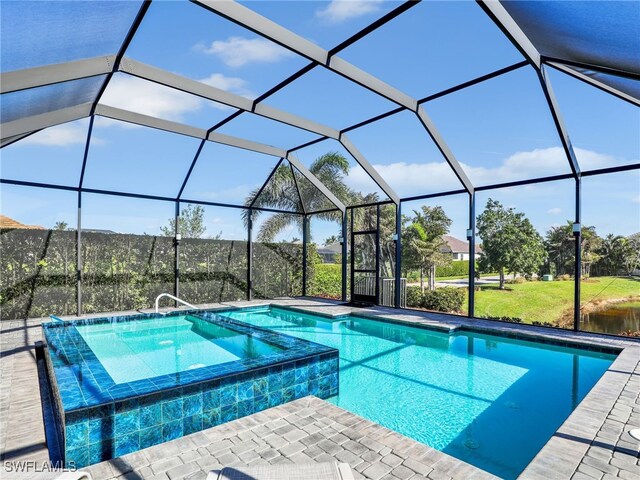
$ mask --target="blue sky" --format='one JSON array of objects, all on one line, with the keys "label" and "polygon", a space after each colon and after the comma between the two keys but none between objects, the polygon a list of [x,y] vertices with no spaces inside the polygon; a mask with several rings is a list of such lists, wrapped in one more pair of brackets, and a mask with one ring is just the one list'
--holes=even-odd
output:
[{"label": "blue sky", "polygon": [[[424,105],[474,184],[481,185],[570,172],[534,71],[526,67]],[[418,99],[523,59],[474,2],[424,2],[339,54],[345,59]],[[253,99],[308,63],[303,59],[188,2],[153,2],[126,56]],[[95,122],[85,178],[85,187],[168,196],[176,195],[200,141],[191,138],[99,118]],[[640,115],[637,108],[553,70],[549,76],[583,170],[640,162]],[[459,183],[414,115],[404,112],[349,133],[351,140],[401,197],[461,188]],[[265,103],[340,129],[396,107],[389,102],[318,66],[269,99]],[[1,178],[78,185],[88,119],[45,130],[1,151]],[[396,6],[397,2],[267,2],[244,2],[249,7],[329,49]],[[250,191],[260,186],[278,159],[208,142],[185,189],[185,198],[241,204]],[[119,73],[106,90],[102,103],[208,129],[231,113],[233,109]],[[595,225],[600,233],[630,234],[640,230],[640,175],[637,171],[584,179],[583,224]],[[91,195],[84,201],[83,226],[124,232],[156,234],[173,214],[172,203]],[[573,182],[563,181],[478,194],[478,211],[490,196],[526,213],[541,233],[573,217]],[[2,212],[27,224],[50,226],[61,219],[75,225],[75,193],[2,186]],[[316,138],[314,134],[245,113],[218,131],[288,149]],[[26,60],[4,56],[2,71],[50,61],[63,61],[111,53],[118,39],[84,42],[82,48],[60,35],[52,37],[51,55]],[[327,151],[343,152],[352,164],[347,184],[365,193],[380,191],[337,142],[329,140],[296,152],[305,166]],[[245,235],[237,209],[206,208],[207,234],[240,239]],[[442,205],[454,221],[451,234],[464,239],[467,217],[465,195],[426,202]],[[314,221],[314,238],[319,241],[336,232],[338,226]],[[88,10],[75,12],[87,18],[77,35],[90,35],[89,28],[103,28]],[[29,99],[21,92],[2,100],[18,107]],[[136,13],[130,2],[117,16],[122,20]],[[423,203],[413,202],[403,207],[406,214]],[[291,228],[281,238],[301,236]],[[9,44],[3,35],[3,53]],[[100,12],[105,20],[108,10]]]}]

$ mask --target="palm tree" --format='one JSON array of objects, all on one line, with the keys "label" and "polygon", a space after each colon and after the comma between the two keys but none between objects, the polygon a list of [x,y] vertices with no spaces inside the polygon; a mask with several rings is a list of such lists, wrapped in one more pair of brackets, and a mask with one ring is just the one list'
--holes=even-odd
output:
[{"label": "palm tree", "polygon": [[[274,208],[296,212],[302,211],[301,199],[306,211],[310,213],[335,207],[332,203],[308,180],[288,164],[283,162],[276,170],[270,180],[255,201],[254,207]],[[329,152],[317,158],[308,169],[339,199],[346,204],[353,203],[354,199],[361,196],[350,189],[344,182],[344,177],[349,173],[349,164],[346,158],[338,152]],[[257,234],[257,241],[270,242],[281,232],[290,225],[294,225],[302,232],[302,216],[288,213],[275,213],[270,215],[261,226]],[[316,214],[319,219],[334,221],[340,221],[342,213],[338,210]],[[258,188],[251,191],[244,204],[248,207],[259,192]],[[249,211],[244,209],[242,217],[247,224]],[[263,212],[259,210],[253,210],[254,221]]]}]

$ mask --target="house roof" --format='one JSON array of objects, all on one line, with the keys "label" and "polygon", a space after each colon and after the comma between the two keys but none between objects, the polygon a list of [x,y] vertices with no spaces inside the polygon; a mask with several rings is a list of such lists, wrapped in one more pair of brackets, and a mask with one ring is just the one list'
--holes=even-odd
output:
[{"label": "house roof", "polygon": [[27,225],[23,224],[5,215],[0,214],[0,228],[5,229],[37,229],[42,230],[45,228],[41,226]]},{"label": "house roof", "polygon": [[[453,253],[469,253],[469,246],[468,242],[464,241],[452,236],[448,235],[444,235],[442,237],[446,244],[441,250]],[[476,244],[475,247],[475,253],[478,254],[482,252],[482,250],[480,246]]]},{"label": "house roof", "polygon": [[342,248],[341,244],[337,243],[333,243],[335,244],[325,245],[327,246],[318,247],[317,250],[318,254],[323,254],[327,255],[332,254],[339,254],[342,252]]}]

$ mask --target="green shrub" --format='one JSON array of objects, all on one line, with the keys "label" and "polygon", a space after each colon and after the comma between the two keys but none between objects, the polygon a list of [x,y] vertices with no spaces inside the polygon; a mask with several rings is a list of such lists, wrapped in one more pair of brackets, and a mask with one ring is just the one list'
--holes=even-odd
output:
[{"label": "green shrub", "polygon": [[422,308],[429,310],[444,312],[456,312],[461,310],[463,306],[465,298],[465,293],[464,289],[449,287],[439,288],[433,291],[425,290],[423,295],[419,287],[408,287],[407,292],[407,307]]},{"label": "green shrub", "polygon": [[495,316],[485,315],[479,318],[486,318],[486,319],[502,321],[512,323],[522,323],[522,319],[517,317],[501,316]]},{"label": "green shrub", "polygon": [[420,287],[414,286],[407,287],[406,300],[406,306],[414,308],[420,308],[422,304],[422,295]]},{"label": "green shrub", "polygon": [[465,299],[465,293],[464,289],[451,287],[445,287],[430,291],[425,291],[422,300],[422,307],[429,310],[444,312],[455,312],[461,310]]},{"label": "green shrub", "polygon": [[315,268],[314,276],[310,281],[308,285],[310,295],[320,297],[337,299],[341,298],[342,278],[340,264],[334,264],[316,263]]}]

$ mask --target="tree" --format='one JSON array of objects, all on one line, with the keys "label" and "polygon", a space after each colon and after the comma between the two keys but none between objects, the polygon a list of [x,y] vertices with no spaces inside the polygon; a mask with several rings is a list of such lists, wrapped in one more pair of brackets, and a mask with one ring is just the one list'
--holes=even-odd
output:
[{"label": "tree", "polygon": [[640,235],[636,234],[627,238],[622,236],[611,234],[607,234],[600,242],[597,253],[599,257],[594,266],[597,275],[617,275],[622,274],[631,275],[634,270],[640,267]]},{"label": "tree", "polygon": [[[308,181],[298,174],[294,177],[291,167],[287,164],[281,164],[276,170],[262,192],[257,188],[250,192],[245,201],[246,206],[262,207],[273,208],[295,212],[302,212],[301,200],[306,211],[311,212],[322,210],[333,207],[329,200],[323,195]],[[343,179],[349,173],[349,163],[344,156],[336,152],[329,152],[317,158],[308,169],[339,199],[344,203],[350,203],[355,195],[347,186]],[[264,242],[270,242],[287,227],[294,225],[302,232],[302,216],[288,213],[276,213],[269,216],[262,224],[257,233],[257,240]],[[341,214],[339,210],[315,214],[322,220],[341,221]],[[253,216],[254,220],[263,213],[259,210],[253,210]],[[243,216],[246,225],[248,221],[248,210],[244,210]]]},{"label": "tree", "polygon": [[569,274],[573,272],[575,251],[574,240],[571,221],[568,225],[556,226],[552,226],[546,233],[545,245],[550,265],[549,272],[556,275]]},{"label": "tree", "polygon": [[632,275],[635,270],[640,270],[640,233],[637,233],[626,238],[625,246],[626,245],[624,257],[624,265],[627,275]]},{"label": "tree", "polygon": [[[552,227],[546,233],[545,247],[549,256],[550,261],[554,264],[556,274],[574,274],[575,264],[575,238],[573,232],[573,224],[570,220],[565,225]],[[602,240],[597,234],[594,226],[583,226],[581,232],[581,258],[582,262],[581,277],[587,277],[590,275],[591,265],[598,261],[600,257],[599,250]]]},{"label": "tree", "polygon": [[55,223],[53,227],[53,230],[64,231],[68,230],[68,223],[64,221],[59,221]]},{"label": "tree", "polygon": [[[204,225],[204,208],[200,205],[189,204],[187,207],[182,210],[178,219],[178,232],[185,238],[201,238],[207,229]],[[169,225],[160,228],[163,235],[173,237],[175,234],[175,217],[168,220]]]},{"label": "tree", "polygon": [[440,206],[435,207],[423,206],[421,211],[414,210],[414,217],[409,220],[411,222],[403,231],[404,260],[408,267],[420,270],[420,284],[422,292],[424,292],[424,272],[428,270],[429,290],[435,290],[435,274],[436,266],[448,264],[451,260],[451,256],[442,250],[446,242],[441,238],[449,232],[449,228],[452,222]]},{"label": "tree", "polygon": [[477,219],[477,232],[482,241],[482,252],[478,264],[480,271],[498,271],[500,280],[499,288],[504,289],[505,272],[529,276],[536,272],[543,263],[546,255],[542,238],[535,229],[529,220],[521,213],[512,208],[506,209],[501,203],[490,198],[487,203],[485,209]]},{"label": "tree", "polygon": [[332,235],[328,237],[323,241],[323,246],[328,246],[339,243],[340,237],[339,237],[336,235]]}]

